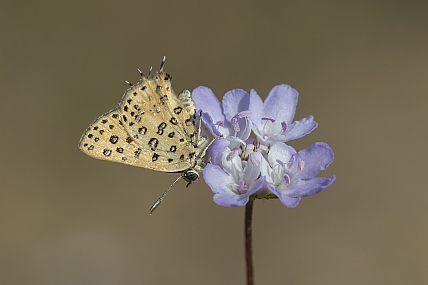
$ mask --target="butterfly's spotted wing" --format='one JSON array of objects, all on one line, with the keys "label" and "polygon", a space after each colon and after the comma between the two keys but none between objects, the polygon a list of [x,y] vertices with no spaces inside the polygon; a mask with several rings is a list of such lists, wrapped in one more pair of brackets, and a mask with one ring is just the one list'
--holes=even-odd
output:
[{"label": "butterfly's spotted wing", "polygon": [[171,86],[171,76],[163,71],[161,67],[161,71],[148,77],[144,77],[136,84],[126,91],[118,107],[96,119],[86,130],[79,143],[79,148],[84,152],[94,158],[118,162],[165,172],[181,172],[191,169],[200,170],[203,166],[203,158],[208,144],[207,135],[203,132],[198,136],[197,116],[189,91],[185,90],[177,96]]}]

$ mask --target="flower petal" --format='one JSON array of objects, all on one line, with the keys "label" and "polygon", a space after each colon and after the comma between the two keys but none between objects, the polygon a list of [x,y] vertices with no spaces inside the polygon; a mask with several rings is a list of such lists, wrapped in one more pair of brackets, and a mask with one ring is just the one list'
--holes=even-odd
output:
[{"label": "flower petal", "polygon": [[230,143],[227,139],[223,138],[217,138],[212,144],[210,148],[209,149],[209,156],[212,164],[213,162],[214,164],[215,159],[218,155],[226,150],[230,144]]},{"label": "flower petal", "polygon": [[252,153],[251,152],[249,159],[243,172],[243,179],[251,186],[252,186],[254,181],[260,176],[260,169],[262,164],[262,160],[265,160],[261,154],[256,152]]},{"label": "flower petal", "polygon": [[227,185],[230,183],[233,183],[233,181],[229,175],[225,172],[218,166],[216,165],[208,164],[203,170],[203,176],[205,181],[214,193],[233,193]]},{"label": "flower petal", "polygon": [[308,116],[307,118],[301,119],[303,120],[293,122],[287,129],[285,133],[285,137],[286,141],[288,141],[300,138],[308,134],[314,130],[318,125],[315,121],[313,121],[314,117],[312,116]]},{"label": "flower petal", "polygon": [[292,147],[285,144],[286,143],[277,142],[271,146],[269,151],[268,158],[270,164],[273,168],[277,163],[278,165],[278,160],[285,164],[287,164],[290,160],[292,156],[292,155],[297,152]]},{"label": "flower petal", "polygon": [[298,94],[297,90],[286,84],[284,84],[273,87],[269,94],[264,103],[264,109],[263,116],[267,116],[275,118],[277,124],[281,124],[281,122],[285,122],[290,125],[294,117],[297,103],[298,101]]},{"label": "flower petal", "polygon": [[245,141],[242,139],[238,137],[232,136],[227,136],[226,138],[230,143],[229,148],[232,149],[238,148],[242,146],[245,146]]},{"label": "flower petal", "polygon": [[305,197],[314,195],[320,192],[330,186],[336,179],[334,175],[329,178],[318,178],[318,177],[307,180],[301,180],[297,182],[294,184],[292,189],[284,191],[289,195],[295,197]]},{"label": "flower petal", "polygon": [[209,113],[203,112],[202,115],[202,121],[205,126],[208,130],[213,136],[220,136],[221,134],[221,133],[218,129],[218,128]]},{"label": "flower petal", "polygon": [[300,197],[291,197],[284,191],[280,191],[274,187],[274,185],[267,183],[266,185],[270,191],[274,193],[286,207],[293,208],[295,208],[299,203],[301,199]]},{"label": "flower petal", "polygon": [[250,196],[254,194],[258,191],[264,186],[265,182],[266,181],[264,176],[261,176],[260,178],[256,180],[250,188],[247,194]]},{"label": "flower petal", "polygon": [[298,152],[298,156],[304,160],[305,166],[302,171],[300,175],[301,178],[312,178],[316,176],[320,171],[324,170],[333,162],[334,158],[334,154],[332,150],[328,144],[321,142],[317,142],[303,150]]},{"label": "flower petal", "polygon": [[231,122],[232,118],[240,112],[249,110],[249,101],[250,97],[248,93],[245,91],[241,89],[234,89],[232,90],[227,92],[224,96],[222,100],[224,116],[226,117],[227,121]]},{"label": "flower petal", "polygon": [[249,105],[250,96],[247,92],[241,89],[235,89],[227,92],[224,96],[222,101],[223,105],[222,105],[224,114],[229,127],[228,133],[241,139],[245,141],[249,136],[251,132],[251,127]]},{"label": "flower petal", "polygon": [[274,179],[272,172],[273,174],[273,170],[272,168],[266,160],[267,159],[263,159],[261,162],[260,169],[261,175],[267,177],[265,178],[268,183],[273,183],[273,177]]},{"label": "flower petal", "polygon": [[245,205],[249,200],[249,195],[245,194],[239,195],[235,194],[223,193],[216,193],[213,198],[214,202],[219,205],[222,206],[237,207],[241,207]]},{"label": "flower petal", "polygon": [[205,113],[208,113],[211,117],[214,124],[219,121],[224,121],[225,119],[220,102],[214,94],[211,89],[203,86],[199,86],[193,90],[192,94],[192,98],[195,104],[197,110],[201,110]]},{"label": "flower petal", "polygon": [[262,123],[261,119],[263,115],[263,107],[264,105],[262,100],[255,90],[253,88],[250,92],[249,109],[251,112],[251,118],[252,122],[257,128],[261,127]]},{"label": "flower petal", "polygon": [[247,193],[239,195],[233,192],[228,186],[228,184],[233,183],[231,177],[224,172],[219,166],[208,164],[203,171],[203,175],[206,182],[210,187],[213,192],[215,193],[213,198],[215,203],[222,206],[243,207],[248,201],[250,196],[260,189],[264,183],[264,178],[261,178],[255,181],[255,182],[252,186]]}]

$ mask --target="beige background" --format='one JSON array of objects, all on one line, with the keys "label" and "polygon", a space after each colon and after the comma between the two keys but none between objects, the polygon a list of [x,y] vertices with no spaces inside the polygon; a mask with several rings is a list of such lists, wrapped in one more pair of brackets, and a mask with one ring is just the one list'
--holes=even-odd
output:
[{"label": "beige background", "polygon": [[428,284],[428,203],[427,174],[428,7],[427,2],[392,1],[374,2],[281,1],[276,2],[254,1],[208,3],[200,1],[74,1],[70,3],[55,1],[2,1],[0,5],[1,154],[0,175],[0,284],[244,284],[243,208],[220,207],[212,202],[212,193],[203,180],[188,188],[180,181],[152,217],[147,209],[177,176],[93,159],[78,151],[77,144],[81,134],[93,119],[115,106],[127,87],[124,80],[139,81],[138,67],[147,72],[151,64],[157,69],[163,56],[167,56],[166,69],[173,77],[175,90],[192,89],[200,85],[208,86],[220,97],[228,90],[235,88],[254,89],[264,98],[275,84],[288,83],[300,92],[296,120],[313,114],[320,126],[312,134],[290,144],[299,150],[316,141],[328,142],[337,156],[325,175],[337,175],[337,181],[323,193],[304,199],[296,209],[288,209],[277,201],[256,201],[254,212],[254,240],[256,284]]}]

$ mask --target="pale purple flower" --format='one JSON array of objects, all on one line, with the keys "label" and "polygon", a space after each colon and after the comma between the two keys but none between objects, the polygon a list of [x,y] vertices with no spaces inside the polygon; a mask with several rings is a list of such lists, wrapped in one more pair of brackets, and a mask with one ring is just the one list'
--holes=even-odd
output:
[{"label": "pale purple flower", "polygon": [[250,196],[256,193],[265,183],[265,178],[260,176],[260,172],[261,160],[264,159],[260,153],[252,153],[249,160],[242,160],[239,154],[233,152],[233,150],[229,149],[230,141],[219,137],[213,144],[210,150],[211,163],[206,166],[203,171],[203,176],[206,182],[214,193],[213,199],[218,205],[225,206],[240,207],[245,205],[248,201]]},{"label": "pale purple flower", "polygon": [[224,96],[221,104],[209,87],[200,86],[193,90],[192,97],[197,110],[202,110],[202,121],[207,128],[214,136],[218,136],[222,135],[229,140],[241,143],[248,139],[251,131],[251,123],[250,119],[251,113],[249,110],[249,103],[250,97],[248,93],[241,89],[235,89],[227,92]]},{"label": "pale purple flower", "polygon": [[[321,177],[315,177],[319,172],[326,169],[334,159],[334,154],[330,147],[324,143],[318,142],[297,153],[293,148],[283,143],[276,143],[271,146],[266,160],[262,160],[261,175],[266,177],[266,181],[265,188],[277,196],[285,206],[292,208],[297,206],[301,198],[316,194],[328,187],[337,179],[334,175],[329,178]],[[266,194],[261,192],[257,197],[262,198],[261,195]]]},{"label": "pale purple flower", "polygon": [[[214,200],[218,205],[238,207],[244,206],[249,199],[260,198],[279,198],[284,205],[292,208],[297,206],[301,198],[316,194],[328,187],[336,180],[334,175],[329,178],[315,177],[321,170],[325,170],[334,159],[334,154],[328,145],[324,143],[316,143],[301,151],[297,152],[291,147],[285,144],[286,141],[299,138],[309,133],[318,126],[313,120],[313,116],[309,116],[301,121],[293,122],[298,95],[297,91],[287,85],[278,85],[272,89],[264,103],[253,89],[249,94],[239,88],[226,92],[221,104],[211,90],[205,87],[199,87],[194,90],[192,95],[197,109],[203,111],[202,116],[203,123],[214,136],[224,136],[214,141],[208,152],[210,161],[203,170],[203,177],[214,193]],[[252,129],[258,139],[249,138]]]},{"label": "pale purple flower", "polygon": [[268,154],[264,156],[259,152],[253,152],[247,155],[247,160],[239,155],[245,152],[238,152],[230,149],[228,140],[220,138],[214,142],[210,151],[211,163],[207,165],[203,171],[203,175],[206,182],[215,194],[213,199],[218,205],[239,207],[245,205],[252,194],[256,198],[269,198],[278,197],[285,206],[292,208],[296,207],[302,198],[316,194],[330,186],[337,179],[334,175],[328,178],[315,176],[321,171],[325,170],[334,159],[334,155],[330,147],[324,143],[316,143],[301,151],[297,152],[291,147],[283,143],[276,143],[270,147]]},{"label": "pale purple flower", "polygon": [[251,113],[252,128],[260,143],[268,145],[278,142],[284,142],[300,138],[309,133],[317,127],[317,123],[313,121],[313,115],[298,121],[293,122],[298,98],[298,92],[288,85],[283,84],[273,87],[264,103],[255,90],[250,90],[250,96],[249,109]]}]

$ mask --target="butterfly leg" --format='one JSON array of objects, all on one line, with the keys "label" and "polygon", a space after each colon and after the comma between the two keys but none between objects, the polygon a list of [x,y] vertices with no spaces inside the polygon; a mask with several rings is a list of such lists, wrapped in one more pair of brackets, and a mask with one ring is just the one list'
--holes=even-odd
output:
[{"label": "butterfly leg", "polygon": [[[205,130],[203,135],[202,132],[202,128],[204,127],[202,121],[202,110],[199,110],[198,119],[198,125],[196,137],[196,146],[200,146],[202,143],[206,142],[207,138]],[[201,135],[204,138],[202,139],[201,140]]]}]

